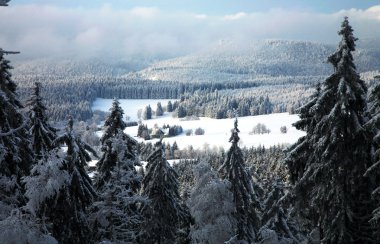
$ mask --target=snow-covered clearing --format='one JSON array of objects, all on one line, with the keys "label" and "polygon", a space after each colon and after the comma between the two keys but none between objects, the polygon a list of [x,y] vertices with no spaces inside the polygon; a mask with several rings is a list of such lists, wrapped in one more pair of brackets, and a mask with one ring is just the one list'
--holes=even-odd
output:
[{"label": "snow-covered clearing", "polygon": [[[168,101],[173,101],[174,103],[175,99],[119,99],[120,105],[123,109],[124,110],[124,114],[128,116],[129,117],[131,121],[136,121],[138,120],[137,115],[137,113],[139,109],[144,109],[146,105],[151,105],[152,110],[155,110],[158,102],[161,102],[162,107],[166,107]],[[97,98],[92,105],[92,109],[93,111],[98,110],[106,112],[109,112],[109,110],[112,106],[113,99],[109,99]]]},{"label": "snow-covered clearing", "polygon": [[[173,118],[171,114],[165,112],[163,117],[154,117],[150,120],[143,120],[142,123],[147,125],[149,128],[153,128],[156,123],[160,128],[165,124],[182,126],[184,132],[176,137],[164,138],[164,142],[172,144],[175,140],[181,149],[191,145],[194,149],[200,149],[206,147],[212,148],[215,147],[221,147],[228,149],[230,146],[229,140],[234,123],[234,119],[214,119],[201,117],[199,120],[183,121],[177,118]],[[296,129],[290,125],[299,119],[298,115],[291,115],[286,113],[243,117],[239,118],[240,142],[240,147],[249,147],[263,145],[267,147],[275,145],[296,143],[294,142],[305,133]],[[125,112],[125,114],[132,118],[137,117],[134,113],[149,104],[154,110],[158,101],[161,101],[164,107],[168,100],[139,100],[119,99],[120,103]],[[93,110],[98,109],[102,111],[109,111],[112,104],[112,99],[97,99],[93,106]],[[264,124],[271,132],[268,134],[250,134],[254,126],[259,123]],[[205,135],[196,135],[186,136],[186,130],[194,130],[199,127],[205,130]],[[144,141],[140,138],[136,138],[138,126],[126,128],[125,132],[134,137],[139,141]],[[287,133],[281,133],[280,126],[287,126]]]}]

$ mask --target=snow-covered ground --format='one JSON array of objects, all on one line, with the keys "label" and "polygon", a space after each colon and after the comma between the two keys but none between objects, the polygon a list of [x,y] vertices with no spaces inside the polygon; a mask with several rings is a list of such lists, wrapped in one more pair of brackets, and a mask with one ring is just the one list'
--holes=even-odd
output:
[{"label": "snow-covered ground", "polygon": [[[166,138],[162,141],[172,144],[175,140],[181,149],[191,145],[194,149],[207,147],[211,148],[216,147],[221,147],[228,149],[230,146],[229,140],[234,123],[234,119],[214,119],[201,117],[199,120],[187,121],[182,121],[177,118],[173,118],[171,114],[165,112],[164,116],[141,121],[151,129],[156,124],[160,127],[165,124],[182,126],[184,132],[176,137]],[[305,133],[297,130],[290,125],[299,119],[298,115],[291,115],[286,113],[243,117],[239,118],[240,142],[241,147],[247,147],[263,145],[266,147],[282,144],[290,144],[295,142]],[[162,105],[166,105],[168,100],[139,100],[119,99],[120,103],[126,115],[133,117],[128,111],[137,111],[150,103],[154,110],[158,101],[162,101]],[[98,109],[102,111],[108,111],[112,103],[112,99],[97,99],[92,109]],[[251,135],[252,128],[259,123],[265,124],[267,128],[271,131],[269,134]],[[205,130],[205,135],[196,135],[186,136],[185,132],[190,129],[194,130],[199,127]],[[137,132],[137,126],[126,128],[125,132],[134,137],[140,141],[144,140],[140,138],[136,138]],[[286,126],[288,130],[286,134],[281,133],[280,126]]]},{"label": "snow-covered ground", "polygon": [[[174,102],[176,100],[172,99],[119,99],[120,105],[123,109],[124,110],[124,114],[128,116],[129,117],[131,121],[136,121],[138,120],[137,115],[137,113],[139,109],[144,109],[146,105],[151,105],[152,110],[155,110],[158,102],[161,102],[162,107],[165,107],[167,105],[168,101],[170,101]],[[92,109],[93,111],[98,110],[106,112],[109,112],[109,110],[112,106],[113,99],[109,99],[97,98],[92,105]]]}]

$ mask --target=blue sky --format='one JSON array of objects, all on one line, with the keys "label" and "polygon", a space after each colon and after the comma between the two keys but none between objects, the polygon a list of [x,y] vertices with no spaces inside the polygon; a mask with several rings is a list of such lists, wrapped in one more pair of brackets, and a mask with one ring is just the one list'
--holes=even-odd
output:
[{"label": "blue sky", "polygon": [[84,56],[98,56],[105,53],[117,56],[156,56],[165,55],[172,56],[189,54],[218,44],[222,40],[228,40],[247,46],[252,40],[263,39],[275,39],[302,40],[336,44],[339,40],[337,33],[344,16],[348,16],[358,39],[380,38],[380,1],[362,0],[117,0],[111,1],[89,0],[12,0],[9,7],[0,8],[0,28],[3,32],[0,36],[0,47],[15,50],[23,50],[23,57],[61,56],[75,53]]},{"label": "blue sky", "polygon": [[98,8],[105,4],[110,4],[116,8],[132,8],[137,6],[142,7],[155,7],[167,11],[189,11],[197,13],[208,14],[213,15],[226,14],[243,11],[246,12],[261,12],[276,8],[302,10],[329,13],[338,11],[344,9],[349,9],[353,8],[362,9],[367,9],[380,1],[366,0],[115,0],[111,1],[93,0],[13,0],[12,4],[45,4],[68,7]]}]

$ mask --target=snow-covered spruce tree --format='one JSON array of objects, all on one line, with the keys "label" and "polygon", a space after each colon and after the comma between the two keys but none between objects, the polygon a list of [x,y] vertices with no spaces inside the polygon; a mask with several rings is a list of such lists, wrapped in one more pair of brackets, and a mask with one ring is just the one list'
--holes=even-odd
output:
[{"label": "snow-covered spruce tree", "polygon": [[29,107],[28,116],[29,114],[29,132],[31,136],[31,146],[34,153],[37,161],[41,159],[48,152],[53,148],[53,141],[57,138],[56,132],[57,130],[49,125],[48,120],[46,117],[46,108],[42,102],[42,98],[40,95],[40,83],[36,82],[33,93],[27,104]]},{"label": "snow-covered spruce tree", "polygon": [[4,220],[0,221],[0,239],[1,243],[16,243],[39,244],[58,244],[57,240],[48,233],[44,233],[41,229],[41,224],[37,222],[33,216],[29,214],[23,213],[18,209],[12,212],[11,216],[10,216]]},{"label": "snow-covered spruce tree", "polygon": [[139,243],[153,243],[158,244],[171,243],[175,243],[179,229],[187,222],[189,221],[188,210],[184,209],[186,207],[181,202],[179,194],[179,190],[178,176],[174,169],[170,166],[165,157],[161,141],[156,144],[156,150],[147,158],[146,173],[142,183],[142,195],[148,198],[149,203],[142,206],[140,210],[144,217],[144,221],[141,227]]},{"label": "snow-covered spruce tree", "polygon": [[192,190],[190,198],[187,202],[190,209],[190,213],[194,218],[195,225],[191,229],[190,235],[191,237],[192,243],[202,243],[217,244],[226,242],[236,235],[236,219],[234,218],[235,206],[232,192],[230,191],[231,185],[227,180],[221,180],[217,177],[217,173],[213,171],[210,165],[204,161],[194,166],[193,170],[196,184]]},{"label": "snow-covered spruce tree", "polygon": [[167,112],[172,112],[173,110],[173,106],[171,101],[168,101],[167,107],[166,108]]},{"label": "snow-covered spruce tree", "polygon": [[252,178],[246,169],[242,152],[238,145],[240,139],[238,135],[239,131],[237,118],[234,123],[234,128],[229,141],[233,143],[227,154],[226,160],[219,169],[225,179],[231,182],[231,190],[233,194],[233,200],[236,207],[236,212],[233,214],[237,221],[237,227],[236,232],[238,240],[252,243],[256,240],[256,236],[260,223],[260,217],[257,211],[261,207],[254,191]]},{"label": "snow-covered spruce tree", "polygon": [[47,159],[42,159],[32,170],[32,175],[25,179],[27,191],[26,194],[29,200],[28,205],[31,211],[35,213],[39,218],[44,220],[49,223],[48,228],[49,232],[61,243],[88,243],[92,238],[86,217],[87,208],[93,201],[97,195],[93,188],[91,180],[86,172],[87,162],[91,160],[88,151],[95,155],[95,151],[88,145],[82,141],[78,135],[73,131],[73,122],[70,117],[66,133],[56,139],[53,144],[57,146],[63,144],[67,147],[67,151],[61,156],[54,150]]},{"label": "snow-covered spruce tree", "polygon": [[278,178],[269,183],[269,193],[265,196],[265,200],[263,204],[262,226],[259,231],[259,235],[258,239],[264,243],[270,243],[269,240],[270,238],[273,243],[298,243],[306,239],[301,235],[299,235],[299,229],[295,221],[291,217],[288,210],[289,206],[285,192],[285,187],[282,178]]},{"label": "snow-covered spruce tree", "polygon": [[[101,139],[103,155],[97,164],[97,173],[94,180],[95,187],[100,191],[103,186],[108,181],[111,176],[111,172],[116,165],[119,164],[123,165],[124,170],[130,172],[130,184],[129,188],[135,193],[139,190],[141,181],[134,166],[140,166],[138,154],[138,142],[122,131],[127,127],[123,119],[123,111],[117,99],[114,99],[112,108],[110,110],[110,114],[104,123],[105,131]],[[119,142],[118,147],[125,147],[122,152],[124,153],[121,157],[120,155],[121,151],[117,148],[113,148],[115,138],[118,138]]]},{"label": "snow-covered spruce tree", "polygon": [[[309,156],[309,153],[313,146],[311,142],[307,136],[304,136],[298,139],[297,143],[294,144],[287,150],[293,152],[292,156],[292,160],[287,161],[288,167],[292,169],[290,172],[290,181],[294,183],[298,178],[300,173],[302,175],[305,168],[306,163]],[[316,104],[321,92],[321,85],[319,82],[314,93],[310,98],[310,101],[296,111],[299,113],[300,120],[294,123],[293,126],[300,130],[304,131],[311,134],[315,128],[316,124],[321,118],[321,116],[313,113],[319,106]]]},{"label": "snow-covered spruce tree", "polygon": [[156,116],[162,116],[164,112],[164,111],[160,102],[157,103],[156,113],[155,111]]},{"label": "snow-covered spruce tree", "polygon": [[13,82],[10,71],[12,68],[9,63],[4,57],[5,52],[0,48],[0,220],[9,215],[11,209],[16,206],[21,204],[23,191],[21,183],[21,177],[28,175],[34,156],[29,145],[30,143],[27,127],[27,121],[23,116],[19,110],[23,107],[17,98],[16,91],[17,85]]},{"label": "snow-covered spruce tree", "polygon": [[149,104],[148,107],[147,105],[143,111],[142,117],[145,121],[146,120],[152,119],[152,110]]},{"label": "snow-covered spruce tree", "polygon": [[286,160],[290,173],[295,184],[294,189],[296,206],[299,210],[306,209],[305,214],[319,229],[322,242],[327,243],[365,243],[373,241],[372,230],[368,222],[373,208],[370,197],[371,188],[368,178],[363,176],[370,164],[370,137],[363,127],[366,122],[365,112],[366,108],[366,95],[367,89],[365,83],[360,79],[353,62],[352,51],[355,51],[355,41],[358,39],[353,36],[353,30],[349,23],[346,17],[338,34],[342,36],[337,51],[327,59],[334,67],[335,72],[321,84],[321,89],[314,104],[300,113],[305,123],[299,127],[307,132],[306,136],[296,143],[288,154]]},{"label": "snow-covered spruce tree", "polygon": [[137,204],[145,204],[145,198],[137,196],[135,187],[139,184],[141,180],[134,167],[137,156],[133,161],[128,157],[131,155],[130,148],[124,134],[121,130],[118,134],[108,140],[109,151],[104,152],[115,154],[115,161],[113,166],[109,172],[109,177],[104,181],[102,186],[99,190],[100,199],[94,203],[90,216],[90,222],[95,232],[95,240],[100,241],[108,240],[117,243],[136,243],[139,225],[142,221],[142,216],[137,210]]},{"label": "snow-covered spruce tree", "polygon": [[96,231],[95,238],[97,241],[108,240],[118,242],[136,242],[137,230],[142,218],[137,209],[137,204],[145,200],[136,195],[141,183],[141,177],[136,171],[135,166],[141,166],[138,155],[138,142],[123,132],[126,126],[123,120],[123,111],[119,104],[118,100],[115,99],[108,118],[105,123],[105,133],[101,139],[103,155],[97,164],[97,173],[95,176],[95,184],[100,196],[99,201],[95,202],[91,211],[90,217],[91,223]]},{"label": "snow-covered spruce tree", "polygon": [[371,94],[369,98],[369,102],[368,111],[371,117],[367,124],[367,127],[371,132],[373,136],[373,143],[374,151],[372,160],[374,162],[372,166],[367,169],[365,176],[371,177],[373,182],[375,182],[375,188],[372,196],[375,201],[376,208],[373,212],[373,216],[370,222],[374,225],[377,230],[376,234],[379,239],[380,235],[380,230],[379,226],[380,222],[380,186],[378,182],[380,182],[380,76],[376,76],[375,79],[377,83]]}]

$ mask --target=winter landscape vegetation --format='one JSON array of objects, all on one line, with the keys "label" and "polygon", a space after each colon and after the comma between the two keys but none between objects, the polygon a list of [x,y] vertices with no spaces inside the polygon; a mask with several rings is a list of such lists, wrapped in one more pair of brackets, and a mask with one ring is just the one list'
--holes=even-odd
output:
[{"label": "winter landscape vegetation", "polygon": [[340,0],[327,4],[293,0],[279,2],[269,1],[186,0],[179,4],[175,0],[143,1],[58,1],[54,4],[44,0],[34,2],[0,0],[0,243],[141,243],[145,244],[198,243],[202,244],[301,243],[380,243],[380,8],[369,1]]}]

